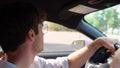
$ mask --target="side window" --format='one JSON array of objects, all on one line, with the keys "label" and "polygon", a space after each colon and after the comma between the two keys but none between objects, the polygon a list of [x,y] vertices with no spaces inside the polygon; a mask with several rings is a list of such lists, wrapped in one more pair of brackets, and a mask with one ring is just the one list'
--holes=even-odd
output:
[{"label": "side window", "polygon": [[118,5],[116,5],[112,7],[106,9],[91,13],[85,16],[85,20],[92,25],[98,29],[102,32],[107,36],[113,38],[118,38],[116,39],[120,40],[119,36],[120,38],[120,4]]},{"label": "side window", "polygon": [[50,52],[54,52],[55,50],[55,52],[60,51],[73,51],[79,48],[81,48],[90,43],[92,40],[87,37],[79,32],[76,31],[68,28],[61,25],[49,22],[44,22],[44,24],[48,26],[48,31],[44,36],[44,44],[45,42],[44,47],[44,51]]}]

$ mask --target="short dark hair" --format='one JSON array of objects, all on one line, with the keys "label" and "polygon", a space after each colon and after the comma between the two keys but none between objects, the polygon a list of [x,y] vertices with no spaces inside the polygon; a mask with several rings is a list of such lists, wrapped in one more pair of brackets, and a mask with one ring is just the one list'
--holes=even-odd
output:
[{"label": "short dark hair", "polygon": [[41,19],[40,12],[38,12],[37,8],[31,3],[26,3],[20,2],[18,3],[13,3],[5,6],[1,8],[0,9],[0,44],[3,50],[3,51],[7,53],[9,51],[15,51],[19,46],[21,44],[25,42],[27,33],[31,28],[35,31],[36,35],[38,32],[38,24],[42,23]]}]

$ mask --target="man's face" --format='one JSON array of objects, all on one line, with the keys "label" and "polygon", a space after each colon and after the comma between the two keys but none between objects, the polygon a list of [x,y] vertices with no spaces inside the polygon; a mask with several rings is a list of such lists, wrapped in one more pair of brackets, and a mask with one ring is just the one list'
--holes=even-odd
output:
[{"label": "man's face", "polygon": [[39,24],[38,27],[38,31],[39,33],[35,36],[35,40],[34,44],[33,48],[34,47],[36,52],[38,53],[42,51],[43,49],[43,41],[44,43],[43,37],[44,33],[43,35],[42,29],[43,25],[41,24]]}]

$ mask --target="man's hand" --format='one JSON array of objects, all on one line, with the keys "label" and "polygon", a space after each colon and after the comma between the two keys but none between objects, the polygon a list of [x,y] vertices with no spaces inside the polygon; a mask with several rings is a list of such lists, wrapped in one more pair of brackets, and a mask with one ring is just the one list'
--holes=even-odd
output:
[{"label": "man's hand", "polygon": [[120,43],[118,39],[105,37],[100,37],[96,39],[93,43],[97,45],[101,45],[109,49],[110,51],[115,52],[116,50],[114,46],[116,43]]},{"label": "man's hand", "polygon": [[120,49],[118,49],[115,53],[113,57],[111,67],[109,68],[120,68]]}]

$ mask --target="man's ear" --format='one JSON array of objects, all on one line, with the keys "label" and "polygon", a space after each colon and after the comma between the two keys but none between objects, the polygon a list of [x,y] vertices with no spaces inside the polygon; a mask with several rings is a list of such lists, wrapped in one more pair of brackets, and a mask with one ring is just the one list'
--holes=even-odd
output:
[{"label": "man's ear", "polygon": [[35,37],[35,33],[33,29],[30,29],[27,34],[27,38],[30,40],[33,40]]}]

